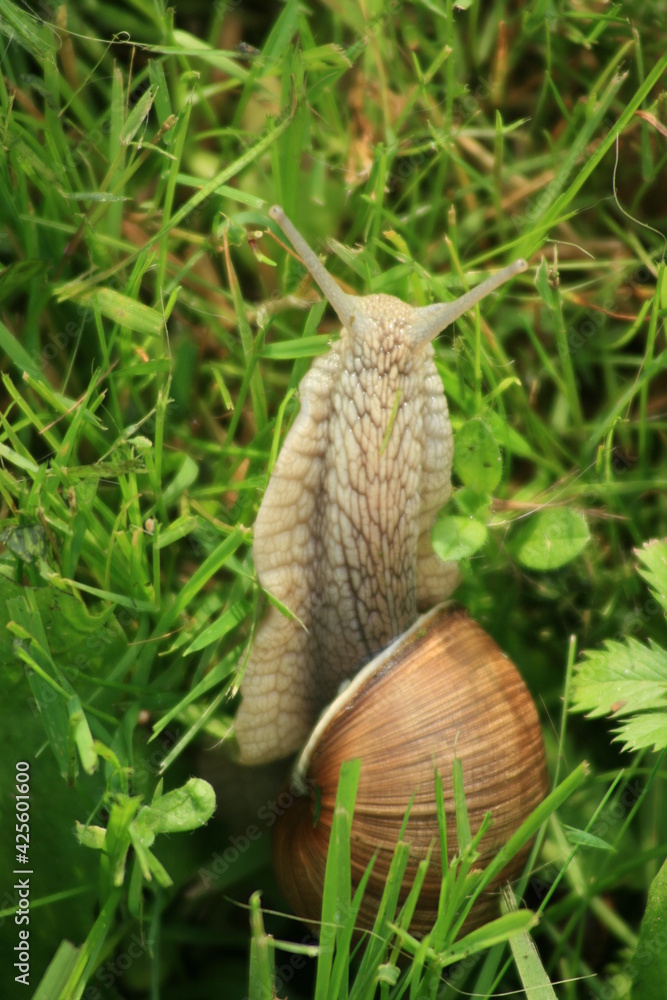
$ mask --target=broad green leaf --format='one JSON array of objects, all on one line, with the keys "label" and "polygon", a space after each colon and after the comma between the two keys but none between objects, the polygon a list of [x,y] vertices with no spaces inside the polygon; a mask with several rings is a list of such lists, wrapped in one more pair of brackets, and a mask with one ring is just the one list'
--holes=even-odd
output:
[{"label": "broad green leaf", "polygon": [[520,564],[532,570],[552,570],[560,567],[571,561],[583,550],[590,538],[587,524],[583,515],[569,508],[548,508],[524,520],[514,534],[509,547],[511,552]]},{"label": "broad green leaf", "polygon": [[655,877],[649,889],[647,907],[641,924],[638,943],[632,962],[633,967],[637,970],[631,993],[632,1000],[653,1000],[664,995],[667,978],[667,934],[666,926],[667,910],[667,861]]},{"label": "broad green leaf", "polygon": [[448,516],[436,521],[431,533],[431,539],[434,551],[442,561],[459,561],[472,555],[484,545],[488,534],[486,526],[471,517]]},{"label": "broad green leaf", "polygon": [[488,426],[479,417],[465,423],[456,435],[454,445],[454,470],[465,485],[471,487],[478,493],[491,493],[499,483],[502,475],[502,459],[500,451]]},{"label": "broad green leaf", "polygon": [[460,514],[467,520],[471,518],[478,520],[484,525],[488,522],[490,515],[490,498],[489,494],[483,493],[479,493],[470,487],[463,486],[455,491],[453,498]]}]

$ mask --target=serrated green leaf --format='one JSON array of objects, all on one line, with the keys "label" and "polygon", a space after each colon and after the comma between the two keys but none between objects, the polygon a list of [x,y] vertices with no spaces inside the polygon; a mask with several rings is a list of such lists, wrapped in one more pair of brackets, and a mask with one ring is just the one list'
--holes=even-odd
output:
[{"label": "serrated green leaf", "polygon": [[667,651],[655,645],[647,646],[629,637],[623,644],[614,640],[607,641],[603,649],[586,651],[584,661],[576,668],[573,683],[573,710],[586,712],[592,717],[607,715],[625,716],[650,709],[667,708]]},{"label": "serrated green leaf", "polygon": [[583,550],[590,538],[587,524],[583,515],[569,508],[548,508],[523,521],[511,540],[509,547],[512,553],[519,563],[529,569],[546,571],[558,568],[573,560]]},{"label": "serrated green leaf", "polygon": [[459,561],[472,555],[484,545],[488,534],[486,526],[471,517],[461,517],[452,515],[436,521],[431,533],[431,539],[434,551],[442,561]]},{"label": "serrated green leaf", "polygon": [[652,748],[657,751],[667,746],[667,651],[655,644],[645,645],[630,637],[622,643],[610,639],[601,650],[586,651],[584,660],[576,669],[572,687],[572,710],[587,712],[590,717],[608,716],[625,719],[615,730],[617,740],[622,741],[626,750]]},{"label": "serrated green leaf", "polygon": [[456,435],[454,445],[454,469],[464,484],[479,493],[491,493],[500,481],[502,474],[502,459],[500,451],[488,426],[479,417],[465,423]]},{"label": "serrated green leaf", "polygon": [[617,740],[624,742],[623,750],[634,751],[641,749],[653,749],[656,753],[667,747],[667,711],[642,713],[623,723],[615,730]]}]

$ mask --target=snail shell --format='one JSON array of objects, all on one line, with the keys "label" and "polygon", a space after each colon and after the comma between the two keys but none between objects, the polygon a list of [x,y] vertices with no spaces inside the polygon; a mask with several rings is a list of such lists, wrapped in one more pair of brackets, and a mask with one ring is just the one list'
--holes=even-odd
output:
[{"label": "snail shell", "polygon": [[[368,663],[323,715],[299,758],[294,778],[304,791],[275,827],[274,855],[279,883],[293,911],[307,921],[316,922],[320,917],[326,860],[341,762],[361,757],[361,770],[351,837],[353,892],[375,852],[377,857],[359,913],[358,930],[372,928],[408,805],[413,800],[404,840],[411,844],[410,859],[404,882],[404,896],[412,883],[420,860],[436,845],[410,931],[419,936],[431,930],[437,916],[442,874],[437,846],[439,835],[434,793],[434,766],[442,777],[450,857],[457,852],[451,764],[456,756],[462,762],[464,786],[471,831],[475,834],[488,810],[494,822],[479,844],[481,866],[491,859],[547,793],[547,773],[542,735],[534,703],[516,668],[487,634],[463,610],[441,605],[422,617],[394,643]],[[527,846],[497,878],[468,919],[467,930],[499,914],[494,889],[517,874],[525,862]]]}]

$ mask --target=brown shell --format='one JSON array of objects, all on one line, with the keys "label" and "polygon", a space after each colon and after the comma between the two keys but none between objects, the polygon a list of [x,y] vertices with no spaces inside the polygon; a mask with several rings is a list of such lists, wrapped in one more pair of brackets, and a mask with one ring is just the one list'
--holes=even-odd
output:
[{"label": "brown shell", "polygon": [[[276,825],[274,847],[278,881],[294,912],[309,922],[319,921],[325,865],[341,762],[361,757],[362,766],[352,829],[352,881],[355,888],[375,851],[379,851],[357,922],[361,930],[372,927],[409,800],[415,795],[405,837],[412,847],[405,880],[406,890],[412,883],[418,862],[436,844],[411,929],[417,936],[428,932],[436,919],[441,878],[434,793],[434,763],[443,781],[450,857],[456,852],[456,828],[452,782],[452,762],[455,755],[461,760],[470,825],[473,835],[490,809],[494,824],[479,844],[483,866],[547,794],[547,774],[543,741],[535,704],[515,667],[492,640],[464,611],[441,606],[419,619],[409,631],[366,666],[328,710],[312,734],[297,767],[296,781],[303,781],[307,792],[290,807]],[[492,891],[477,906],[466,925],[466,930],[498,915],[498,895]],[[491,891],[518,874],[525,861],[528,847],[500,874]],[[320,814],[314,826],[316,797]]]}]

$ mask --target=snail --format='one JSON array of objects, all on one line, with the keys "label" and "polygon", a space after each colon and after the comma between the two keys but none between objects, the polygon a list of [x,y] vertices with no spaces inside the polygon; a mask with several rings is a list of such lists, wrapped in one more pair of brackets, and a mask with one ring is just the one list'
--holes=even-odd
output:
[{"label": "snail", "polygon": [[[300,385],[300,411],[282,446],[258,513],[254,531],[254,560],[260,582],[290,613],[271,605],[258,628],[243,677],[235,731],[240,763],[261,764],[302,750],[294,774],[304,793],[275,825],[275,853],[278,879],[294,912],[311,922],[319,918],[326,852],[341,761],[361,757],[361,775],[352,830],[352,879],[356,885],[374,852],[379,851],[359,919],[370,927],[409,802],[414,798],[405,837],[413,847],[407,881],[438,835],[434,785],[434,766],[443,780],[450,852],[456,845],[451,779],[453,757],[461,759],[468,807],[473,832],[489,809],[495,821],[480,843],[481,858],[492,856],[546,794],[545,751],[535,706],[515,667],[465,611],[444,604],[458,582],[457,564],[441,562],[431,550],[430,535],[437,513],[450,496],[453,438],[443,386],[434,361],[433,338],[485,296],[528,266],[517,260],[453,302],[413,308],[390,294],[354,296],[340,288],[279,206],[268,213],[284,232],[342,323],[341,339],[313,363]],[[432,863],[413,926],[423,934],[436,919],[441,876],[438,863]],[[482,921],[495,903],[487,898],[474,917]],[[524,862],[525,853],[502,875],[505,880]]]}]

